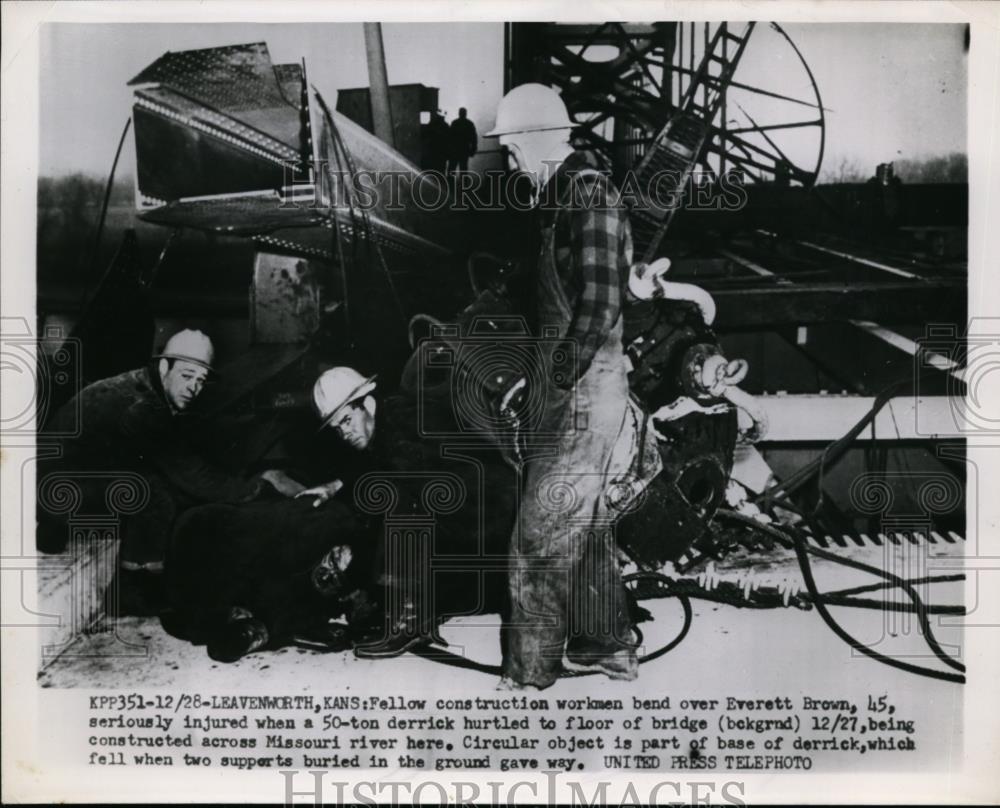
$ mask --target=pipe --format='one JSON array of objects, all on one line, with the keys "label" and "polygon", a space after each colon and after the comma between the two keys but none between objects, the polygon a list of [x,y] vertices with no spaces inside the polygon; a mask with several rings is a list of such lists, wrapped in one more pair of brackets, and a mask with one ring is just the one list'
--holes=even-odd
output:
[{"label": "pipe", "polygon": [[363,23],[369,79],[370,97],[374,134],[391,147],[395,147],[393,124],[382,34],[380,23]]},{"label": "pipe", "polygon": [[716,305],[710,293],[693,284],[664,281],[659,282],[665,299],[684,300],[695,303],[700,308],[705,324],[709,326],[713,323],[717,312]]}]

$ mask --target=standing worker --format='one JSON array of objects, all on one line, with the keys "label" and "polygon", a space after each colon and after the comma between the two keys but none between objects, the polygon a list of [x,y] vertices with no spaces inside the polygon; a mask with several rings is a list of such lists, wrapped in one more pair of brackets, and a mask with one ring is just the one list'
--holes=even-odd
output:
[{"label": "standing worker", "polygon": [[546,389],[533,397],[544,399],[544,413],[536,431],[536,452],[527,458],[519,513],[512,538],[509,587],[510,613],[504,622],[502,689],[544,688],[552,684],[563,669],[578,668],[601,671],[613,679],[633,680],[637,675],[636,641],[626,605],[611,527],[614,517],[609,488],[629,469],[630,457],[623,470],[617,447],[633,419],[622,342],[621,300],[631,261],[631,230],[617,191],[593,154],[576,150],[568,143],[573,123],[557,91],[539,84],[525,84],[511,90],[500,102],[494,130],[514,169],[527,174],[535,188],[541,239],[534,287],[540,335],[561,339],[563,349],[541,351]]},{"label": "standing worker", "polygon": [[459,109],[458,117],[450,123],[450,159],[449,172],[458,173],[467,171],[469,158],[476,154],[478,145],[478,136],[474,123],[467,118],[467,109],[463,107]]},{"label": "standing worker", "polygon": [[[148,614],[158,612],[164,557],[171,531],[179,512],[198,503],[251,501],[269,485],[288,497],[303,489],[278,470],[270,470],[246,480],[212,465],[203,454],[190,428],[193,416],[189,413],[213,370],[214,349],[211,340],[201,331],[183,330],[173,335],[149,365],[89,384],[55,414],[51,427],[56,433],[69,434],[68,424],[79,423],[79,435],[61,441],[61,455],[49,463],[51,471],[71,479],[80,489],[83,503],[103,502],[114,471],[138,473],[148,485],[149,497],[144,507],[124,520],[118,573],[106,601],[110,612],[120,614]],[[64,520],[39,508],[42,532],[61,532],[65,538]]]},{"label": "standing worker", "polygon": [[451,132],[448,124],[441,109],[431,113],[429,124],[421,127],[422,141],[422,166],[423,170],[439,172],[443,175],[447,172],[447,167],[450,151]]}]

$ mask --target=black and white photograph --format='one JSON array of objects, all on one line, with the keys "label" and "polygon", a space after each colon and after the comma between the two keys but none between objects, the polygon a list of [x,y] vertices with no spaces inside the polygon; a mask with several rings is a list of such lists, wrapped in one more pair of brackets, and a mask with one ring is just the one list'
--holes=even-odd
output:
[{"label": "black and white photograph", "polygon": [[592,7],[619,21],[516,5],[403,7],[259,4],[177,3],[4,4],[3,453],[4,801],[203,801],[431,804],[997,803],[996,645],[1000,611],[995,491],[1000,353],[996,247],[999,5],[767,3]]}]

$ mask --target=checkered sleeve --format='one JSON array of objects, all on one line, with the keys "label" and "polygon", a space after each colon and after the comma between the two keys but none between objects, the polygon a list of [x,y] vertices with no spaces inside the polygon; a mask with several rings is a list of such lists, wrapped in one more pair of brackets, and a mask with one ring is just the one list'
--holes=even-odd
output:
[{"label": "checkered sleeve", "polygon": [[580,284],[580,293],[576,310],[567,335],[577,345],[577,361],[576,378],[581,377],[588,369],[597,351],[604,344],[621,311],[621,253],[627,234],[627,215],[611,194],[607,179],[594,177],[577,181],[586,190],[574,203],[570,224],[570,253],[573,269]]}]

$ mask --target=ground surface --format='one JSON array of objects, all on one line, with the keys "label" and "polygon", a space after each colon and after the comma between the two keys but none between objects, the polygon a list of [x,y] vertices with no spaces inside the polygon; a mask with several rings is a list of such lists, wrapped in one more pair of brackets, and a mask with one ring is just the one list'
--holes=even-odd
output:
[{"label": "ground surface", "polygon": [[[203,649],[166,635],[155,618],[124,618],[115,622],[115,632],[80,638],[67,652],[39,675],[44,687],[157,688],[238,688],[259,677],[304,689],[351,685],[358,688],[403,677],[431,683],[446,680],[450,686],[467,686],[487,691],[496,683],[492,675],[410,655],[393,660],[363,661],[349,653],[321,654],[294,648],[257,653],[231,665],[212,662]],[[856,655],[828,629],[816,612],[789,608],[753,610],[694,600],[694,619],[688,637],[669,654],[643,667],[637,684],[613,687],[639,691],[684,682],[702,689],[719,688],[740,690],[792,684],[836,691],[858,676],[886,685],[913,678]],[[914,616],[838,607],[833,613],[855,637],[886,652],[915,656],[913,662],[939,667],[922,643]],[[834,550],[906,576],[953,573],[965,543]],[[498,622],[495,614],[451,620],[441,630],[452,651],[490,666],[500,662]],[[743,581],[749,571],[758,583],[802,580],[796,565],[783,553],[755,559],[744,556],[717,567],[719,577]],[[682,610],[675,599],[644,601],[656,619],[643,625],[648,652],[674,637],[682,625]],[[818,585],[826,590],[873,583],[873,577],[821,561],[815,564]],[[927,601],[961,604],[962,583],[948,583],[918,588]],[[938,617],[934,623],[939,640],[954,652],[960,640],[959,618]],[[581,680],[558,682],[556,690],[570,692]]]}]

